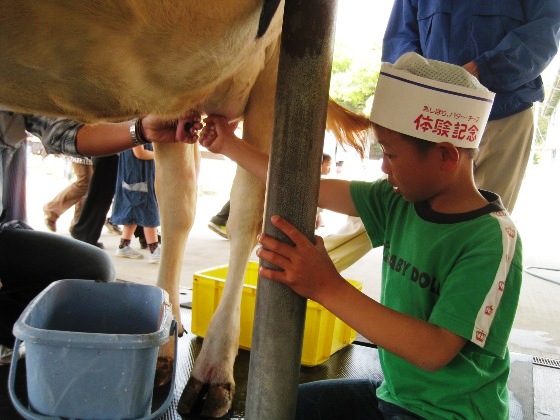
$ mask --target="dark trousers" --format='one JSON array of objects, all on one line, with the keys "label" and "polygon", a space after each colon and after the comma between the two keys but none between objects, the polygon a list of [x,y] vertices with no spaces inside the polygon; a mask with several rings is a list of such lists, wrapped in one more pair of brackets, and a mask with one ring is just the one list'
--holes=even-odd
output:
[{"label": "dark trousers", "polygon": [[115,191],[115,187],[118,167],[118,155],[110,155],[112,156],[99,157],[93,158],[94,171],[90,181],[88,192],[79,218],[72,230],[71,236],[81,241],[94,245],[98,242],[112,202]]},{"label": "dark trousers", "polygon": [[53,281],[64,279],[77,279],[107,281],[115,280],[115,269],[109,256],[103,251],[95,247],[64,236],[17,227],[3,226],[0,230],[0,280],[2,284],[0,291],[0,344],[13,348],[14,339],[12,332],[13,325],[30,301]]},{"label": "dark trousers", "polygon": [[423,418],[403,408],[376,398],[376,390],[382,381],[367,379],[333,379],[307,383],[299,385],[298,392],[296,420],[337,420],[341,419],[364,420],[420,420]]},{"label": "dark trousers", "polygon": [[217,214],[211,218],[211,222],[212,222],[218,225],[222,225],[224,226],[226,225],[229,218],[230,208],[230,201],[228,200]]}]

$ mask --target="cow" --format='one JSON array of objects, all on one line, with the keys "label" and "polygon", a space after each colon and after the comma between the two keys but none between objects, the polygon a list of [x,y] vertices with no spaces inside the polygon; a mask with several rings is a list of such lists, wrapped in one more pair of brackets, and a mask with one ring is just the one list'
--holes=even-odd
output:
[{"label": "cow", "polygon": [[[230,120],[244,119],[243,139],[267,152],[272,135],[275,91],[284,0],[229,0],[220,2],[123,0],[63,0],[49,1],[21,0],[17,2],[1,0],[0,37],[0,107],[22,112],[64,117],[84,122],[122,121],[151,114],[174,123],[193,113],[223,115]],[[203,385],[209,385],[209,389],[202,415],[220,418],[230,408],[234,391],[233,366],[238,349],[240,299],[245,268],[261,228],[265,186],[243,170],[237,169],[231,193],[231,214],[227,227],[231,245],[228,274],[222,299],[212,320],[179,405],[179,411],[185,414],[190,411]],[[156,168],[156,188],[160,210],[163,245],[157,285],[168,292],[176,320],[180,320],[179,301],[180,268],[187,236],[193,224],[197,197],[197,169],[201,160],[197,144],[169,144],[154,144]],[[330,102],[327,127],[353,147],[360,149],[362,134],[367,127],[367,119],[359,117]],[[174,346],[170,343],[160,349],[156,379],[159,384],[169,382]],[[180,335],[184,328],[179,321]]]}]

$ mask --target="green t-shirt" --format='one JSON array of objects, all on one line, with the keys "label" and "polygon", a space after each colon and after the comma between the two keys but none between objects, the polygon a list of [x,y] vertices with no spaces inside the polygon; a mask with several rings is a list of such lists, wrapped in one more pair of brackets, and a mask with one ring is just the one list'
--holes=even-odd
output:
[{"label": "green t-shirt", "polygon": [[377,392],[379,398],[405,408],[426,418],[457,419],[503,419],[508,417],[508,400],[507,381],[509,373],[509,357],[507,343],[518,303],[522,274],[521,242],[515,227],[496,194],[480,191],[490,203],[482,209],[464,214],[443,214],[432,211],[427,203],[409,203],[393,192],[392,187],[384,179],[372,182],[351,182],[352,199],[374,247],[384,245],[383,257],[381,303],[387,307],[439,326],[467,339],[467,344],[449,364],[436,372],[427,372],[380,348],[379,351],[384,380]]}]

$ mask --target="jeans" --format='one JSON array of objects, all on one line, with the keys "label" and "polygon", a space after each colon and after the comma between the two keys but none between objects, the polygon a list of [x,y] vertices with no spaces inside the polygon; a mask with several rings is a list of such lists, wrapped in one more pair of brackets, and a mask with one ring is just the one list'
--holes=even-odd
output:
[{"label": "jeans", "polygon": [[364,420],[369,419],[412,420],[423,418],[405,409],[378,399],[376,395],[376,390],[380,383],[369,379],[333,379],[306,383],[299,385],[296,414],[296,420]]},{"label": "jeans", "polygon": [[32,299],[54,281],[64,279],[78,279],[102,281],[114,281],[116,276],[114,267],[110,258],[105,252],[91,245],[66,237],[51,233],[34,231],[23,223],[9,223],[0,226],[0,281],[3,285],[0,289],[0,344],[9,347],[13,347],[14,339],[12,332],[13,326],[22,312]]}]

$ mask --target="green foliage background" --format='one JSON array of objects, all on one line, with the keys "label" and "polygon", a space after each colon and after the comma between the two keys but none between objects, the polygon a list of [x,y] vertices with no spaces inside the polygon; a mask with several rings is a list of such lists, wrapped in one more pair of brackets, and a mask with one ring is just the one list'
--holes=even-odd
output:
[{"label": "green foliage background", "polygon": [[347,43],[336,43],[334,52],[330,88],[330,96],[339,103],[355,112],[361,112],[366,114],[370,111],[365,109],[367,100],[374,94],[379,74],[381,52],[379,47],[374,47],[369,50],[356,51],[354,46]]},{"label": "green foliage background", "polygon": [[[330,89],[330,95],[336,102],[357,113],[369,115],[378,79],[381,60],[381,49],[378,45],[368,49],[364,48],[358,50],[356,44],[351,43],[337,42],[334,49]],[[382,150],[376,142],[371,140],[369,158],[380,159],[382,155]]]}]

